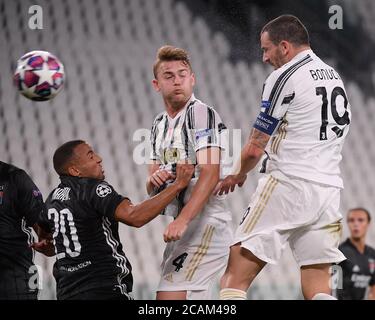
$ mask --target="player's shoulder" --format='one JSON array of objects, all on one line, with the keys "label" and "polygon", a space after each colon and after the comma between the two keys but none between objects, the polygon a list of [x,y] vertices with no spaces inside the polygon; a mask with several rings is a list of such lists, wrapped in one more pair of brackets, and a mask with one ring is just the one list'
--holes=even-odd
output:
[{"label": "player's shoulder", "polygon": [[372,246],[367,246],[367,249],[369,253],[369,257],[375,259],[375,248],[371,247]]},{"label": "player's shoulder", "polygon": [[3,162],[0,162],[0,168],[3,175],[11,177],[12,176],[28,176],[28,175],[25,170],[22,169],[11,164]]},{"label": "player's shoulder", "polygon": [[213,113],[217,114],[217,112],[214,107],[200,100],[195,98],[188,106],[187,109],[187,113],[193,113],[199,115],[199,113]]},{"label": "player's shoulder", "polygon": [[339,246],[339,250],[342,251],[351,251],[353,248],[352,244],[351,244],[349,239],[346,239],[346,240],[342,242]]},{"label": "player's shoulder", "polygon": [[83,178],[85,179],[81,179],[80,183],[88,193],[92,196],[96,196],[100,198],[103,198],[112,193],[116,191],[115,190],[112,185],[110,185],[107,181],[98,179],[90,178]]},{"label": "player's shoulder", "polygon": [[31,181],[33,183],[31,178],[27,172],[25,170],[15,166],[14,165],[6,164],[5,171],[5,176],[11,181],[18,187],[29,186]]},{"label": "player's shoulder", "polygon": [[276,84],[284,82],[289,79],[294,75],[298,73],[296,72],[311,62],[321,60],[310,50],[305,51],[307,52],[303,52],[296,57],[279,68],[273,71],[267,78],[265,83],[272,86]]},{"label": "player's shoulder", "polygon": [[166,114],[166,112],[164,111],[162,112],[159,113],[159,115],[158,113],[154,119],[153,124],[154,125],[158,123],[163,119]]}]

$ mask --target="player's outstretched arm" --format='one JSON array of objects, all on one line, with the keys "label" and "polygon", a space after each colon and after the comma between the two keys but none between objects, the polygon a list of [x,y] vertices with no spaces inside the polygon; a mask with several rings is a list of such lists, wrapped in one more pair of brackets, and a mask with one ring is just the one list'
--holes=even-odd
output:
[{"label": "player's outstretched arm", "polygon": [[144,225],[156,217],[176,196],[180,192],[188,185],[194,172],[194,165],[188,164],[178,164],[176,171],[176,180],[164,190],[155,196],[136,205],[134,205],[127,199],[123,200],[116,209],[115,214],[115,219],[128,225],[133,226],[138,228]]},{"label": "player's outstretched arm", "polygon": [[223,180],[219,182],[214,191],[214,194],[220,194],[218,195],[226,194],[230,191],[233,192],[236,185],[241,187],[245,182],[247,173],[251,171],[257,164],[262,157],[265,149],[270,139],[270,135],[262,132],[257,129],[253,128],[248,142],[242,150],[241,153],[241,157],[237,164],[233,175],[228,176]]},{"label": "player's outstretched arm", "polygon": [[179,240],[186,229],[190,221],[200,213],[208,200],[219,180],[220,174],[220,149],[217,147],[212,147],[201,150],[197,152],[197,160],[200,170],[199,178],[193,189],[191,197],[178,216],[173,222],[169,224],[164,233],[164,241],[166,242]]}]

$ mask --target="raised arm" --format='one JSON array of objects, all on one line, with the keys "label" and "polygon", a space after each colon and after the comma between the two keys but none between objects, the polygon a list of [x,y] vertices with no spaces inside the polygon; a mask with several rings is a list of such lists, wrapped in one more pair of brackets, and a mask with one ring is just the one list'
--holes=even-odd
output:
[{"label": "raised arm", "polygon": [[127,199],[123,200],[117,207],[115,213],[115,219],[128,225],[139,228],[155,218],[177,195],[181,191],[188,185],[194,172],[194,166],[189,164],[177,165],[176,174],[176,180],[164,190],[155,196],[136,205],[134,205]]},{"label": "raised arm", "polygon": [[191,197],[178,216],[167,228],[164,233],[164,241],[175,241],[181,238],[189,223],[193,219],[199,214],[207,202],[219,180],[220,174],[220,148],[216,147],[212,147],[201,150],[197,152],[197,160],[200,171],[200,174],[197,182],[192,191]]},{"label": "raised arm", "polygon": [[257,165],[259,161],[262,157],[265,149],[269,141],[271,136],[255,128],[253,128],[249,139],[247,143],[244,147],[241,152],[241,156],[235,167],[233,174],[228,176],[215,187],[214,194],[220,194],[218,195],[226,194],[230,191],[233,192],[236,185],[242,186],[246,179],[246,175]]}]

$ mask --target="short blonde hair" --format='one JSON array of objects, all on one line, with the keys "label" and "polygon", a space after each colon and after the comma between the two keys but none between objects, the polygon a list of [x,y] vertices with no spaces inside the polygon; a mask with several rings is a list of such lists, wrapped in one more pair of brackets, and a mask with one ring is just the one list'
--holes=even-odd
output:
[{"label": "short blonde hair", "polygon": [[172,61],[181,61],[192,70],[190,59],[186,50],[172,46],[168,45],[162,47],[158,50],[156,60],[153,67],[153,71],[155,79],[157,78],[157,73],[161,63],[163,62]]}]

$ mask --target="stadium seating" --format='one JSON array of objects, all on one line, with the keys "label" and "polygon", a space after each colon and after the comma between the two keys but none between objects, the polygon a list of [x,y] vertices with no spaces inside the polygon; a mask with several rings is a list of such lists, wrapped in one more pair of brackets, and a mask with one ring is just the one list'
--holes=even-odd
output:
[{"label": "stadium seating", "polygon": [[[242,143],[247,138],[251,124],[258,112],[262,84],[271,70],[258,62],[230,61],[230,43],[222,33],[211,31],[209,22],[194,16],[182,2],[170,0],[91,0],[37,1],[44,9],[44,30],[32,30],[28,29],[28,7],[34,4],[32,0],[1,0],[0,5],[0,42],[2,46],[0,53],[0,159],[26,169],[40,187],[45,197],[59,181],[53,170],[51,158],[56,147],[67,140],[79,138],[90,142],[103,158],[107,179],[116,189],[136,202],[146,198],[145,187],[147,168],[146,164],[138,165],[133,160],[133,153],[139,142],[133,140],[134,131],[143,128],[149,131],[153,118],[164,108],[161,99],[152,89],[152,66],[157,48],[166,43],[183,47],[190,51],[194,70],[197,77],[197,96],[216,108],[229,128],[242,129]],[[343,151],[342,170],[346,186],[342,196],[342,212],[353,206],[364,206],[375,212],[373,197],[375,193],[375,182],[372,165],[375,161],[375,146],[372,141],[375,135],[374,118],[375,100],[364,96],[356,85],[347,78],[347,89],[353,112],[351,131]],[[12,85],[12,74],[17,58],[32,49],[43,49],[56,54],[65,65],[67,78],[65,89],[52,102],[34,103],[20,97]],[[125,250],[133,266],[136,298],[154,298],[164,245],[161,235],[170,220],[161,216],[142,229],[121,226],[121,236]],[[279,266],[267,266],[248,294],[251,299],[301,299],[298,269],[288,248]],[[234,226],[238,223],[256,185],[259,174],[252,172],[245,187],[228,197],[228,206],[233,212]],[[44,275],[47,282],[41,294],[42,299],[54,298],[54,283],[50,269],[55,259],[38,256],[38,262],[48,270]],[[375,246],[375,232],[371,231],[369,242]]]}]

